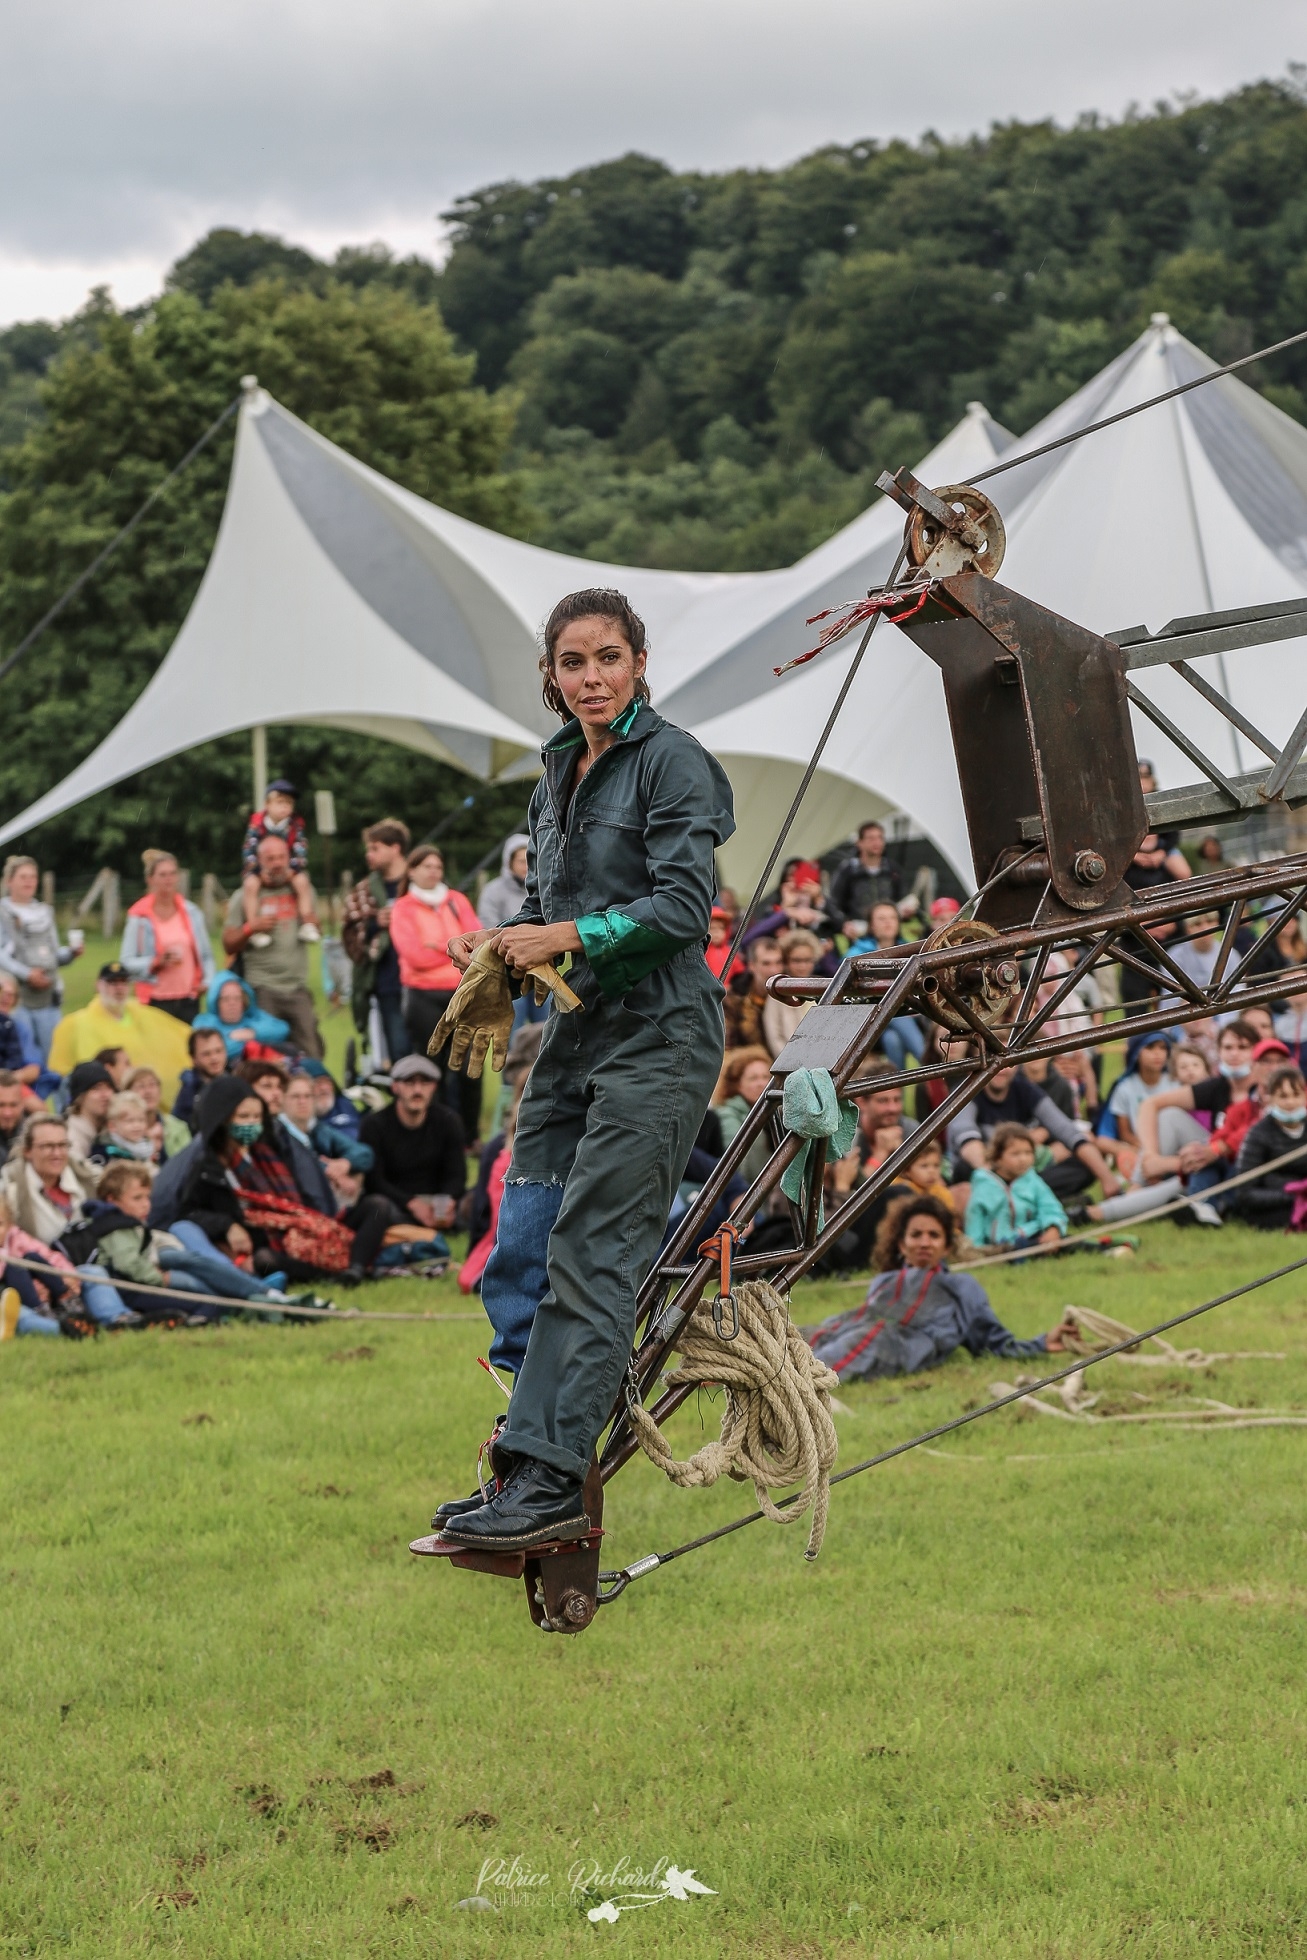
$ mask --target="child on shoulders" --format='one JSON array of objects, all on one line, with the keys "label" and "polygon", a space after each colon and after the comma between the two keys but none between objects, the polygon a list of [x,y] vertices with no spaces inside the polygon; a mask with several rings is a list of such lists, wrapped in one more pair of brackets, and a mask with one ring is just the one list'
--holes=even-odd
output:
[{"label": "child on shoulders", "polygon": [[[242,849],[242,891],[246,923],[257,925],[260,888],[258,849],[265,837],[281,837],[287,844],[300,924],[297,938],[309,943],[322,937],[316,916],[314,896],[308,874],[307,836],[304,818],[296,811],[297,788],[288,779],[277,779],[268,786],[263,807],[250,817]],[[257,932],[249,943],[258,948],[270,944],[270,935]]]}]

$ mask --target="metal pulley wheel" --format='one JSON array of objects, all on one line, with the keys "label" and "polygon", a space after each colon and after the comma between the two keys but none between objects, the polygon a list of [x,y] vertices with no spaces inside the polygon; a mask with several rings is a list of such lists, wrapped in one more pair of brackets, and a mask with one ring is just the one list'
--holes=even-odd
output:
[{"label": "metal pulley wheel", "polygon": [[981,491],[967,484],[939,487],[934,496],[966,517],[972,537],[964,538],[951,531],[919,507],[911,512],[906,529],[906,542],[910,562],[934,578],[947,577],[967,569],[975,569],[987,577],[996,577],[1005,553],[1005,528],[996,506]]},{"label": "metal pulley wheel", "polygon": [[963,955],[958,962],[922,976],[919,993],[920,1007],[932,1020],[955,1033],[975,1036],[973,1024],[945,996],[944,983],[985,1027],[996,1027],[1009,1018],[1020,995],[1020,968],[1013,958],[994,960],[984,958],[984,945],[998,936],[994,928],[977,920],[955,919],[925,940],[923,950],[956,946]]}]

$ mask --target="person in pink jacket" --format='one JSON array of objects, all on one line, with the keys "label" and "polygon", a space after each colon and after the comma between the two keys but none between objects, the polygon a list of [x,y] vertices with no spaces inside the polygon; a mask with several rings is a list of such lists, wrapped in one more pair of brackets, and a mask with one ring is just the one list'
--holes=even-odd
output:
[{"label": "person in pink jacket", "polygon": [[[480,930],[478,915],[465,895],[446,886],[442,853],[434,844],[418,845],[408,856],[408,887],[392,906],[389,932],[399,961],[404,1017],[416,1054],[425,1055],[432,1034],[462,977],[447,955],[450,937]],[[446,1048],[439,1057],[443,1072],[441,1099],[461,1116],[467,1143],[475,1142],[479,1125],[481,1083],[449,1068]]]}]

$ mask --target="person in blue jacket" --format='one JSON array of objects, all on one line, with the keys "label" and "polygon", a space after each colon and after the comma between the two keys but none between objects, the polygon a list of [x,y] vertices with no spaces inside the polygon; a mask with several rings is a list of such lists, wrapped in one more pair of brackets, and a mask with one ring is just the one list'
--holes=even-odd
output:
[{"label": "person in blue jacket", "polygon": [[973,1355],[1018,1360],[1062,1351],[1077,1327],[1068,1317],[1047,1334],[1022,1341],[996,1318],[983,1287],[968,1274],[950,1272],[947,1260],[957,1241],[957,1220],[950,1205],[932,1195],[908,1196],[889,1207],[878,1234],[875,1255],[878,1271],[862,1304],[803,1332],[815,1354],[847,1382],[912,1373],[936,1365],[963,1346]]},{"label": "person in blue jacket", "polygon": [[525,1547],[587,1528],[582,1486],[597,1441],[612,1411],[634,1342],[636,1293],[652,1263],[721,1065],[724,991],[703,957],[716,887],[713,853],[735,830],[730,784],[719,764],[692,736],[661,718],[649,703],[644,625],[621,593],[589,589],[560,600],[544,627],[544,702],[564,723],[543,749],[544,773],[531,798],[526,899],[504,926],[451,939],[449,957],[465,967],[475,948],[491,940],[515,974],[570,954],[569,980],[583,1011],[551,1014],[521,1102],[493,1252],[483,1277],[482,1300],[497,1333],[492,1353],[516,1374],[514,1393],[494,1452],[499,1485],[486,1503],[479,1496],[439,1507],[435,1522],[448,1538],[493,1548]]},{"label": "person in blue jacket", "polygon": [[290,1033],[289,1024],[259,1007],[252,987],[237,973],[226,971],[217,975],[208,990],[204,1011],[196,1015],[192,1031],[215,1030],[222,1034],[231,1060],[240,1059],[247,1043],[252,1040],[271,1046],[285,1045]]}]

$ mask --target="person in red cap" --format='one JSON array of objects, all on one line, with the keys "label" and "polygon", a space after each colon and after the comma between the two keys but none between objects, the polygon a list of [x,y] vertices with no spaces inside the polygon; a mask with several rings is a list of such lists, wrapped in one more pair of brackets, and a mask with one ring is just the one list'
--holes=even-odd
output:
[{"label": "person in red cap", "polygon": [[945,925],[961,911],[961,902],[951,896],[943,895],[931,902],[930,915],[933,929],[937,930]]},{"label": "person in red cap", "polygon": [[836,923],[825,907],[822,896],[822,876],[820,866],[813,861],[795,858],[784,864],[778,892],[764,902],[764,914],[753,922],[744,936],[743,948],[747,948],[755,939],[776,936],[789,929],[802,928],[815,933],[828,951],[833,944]]}]

